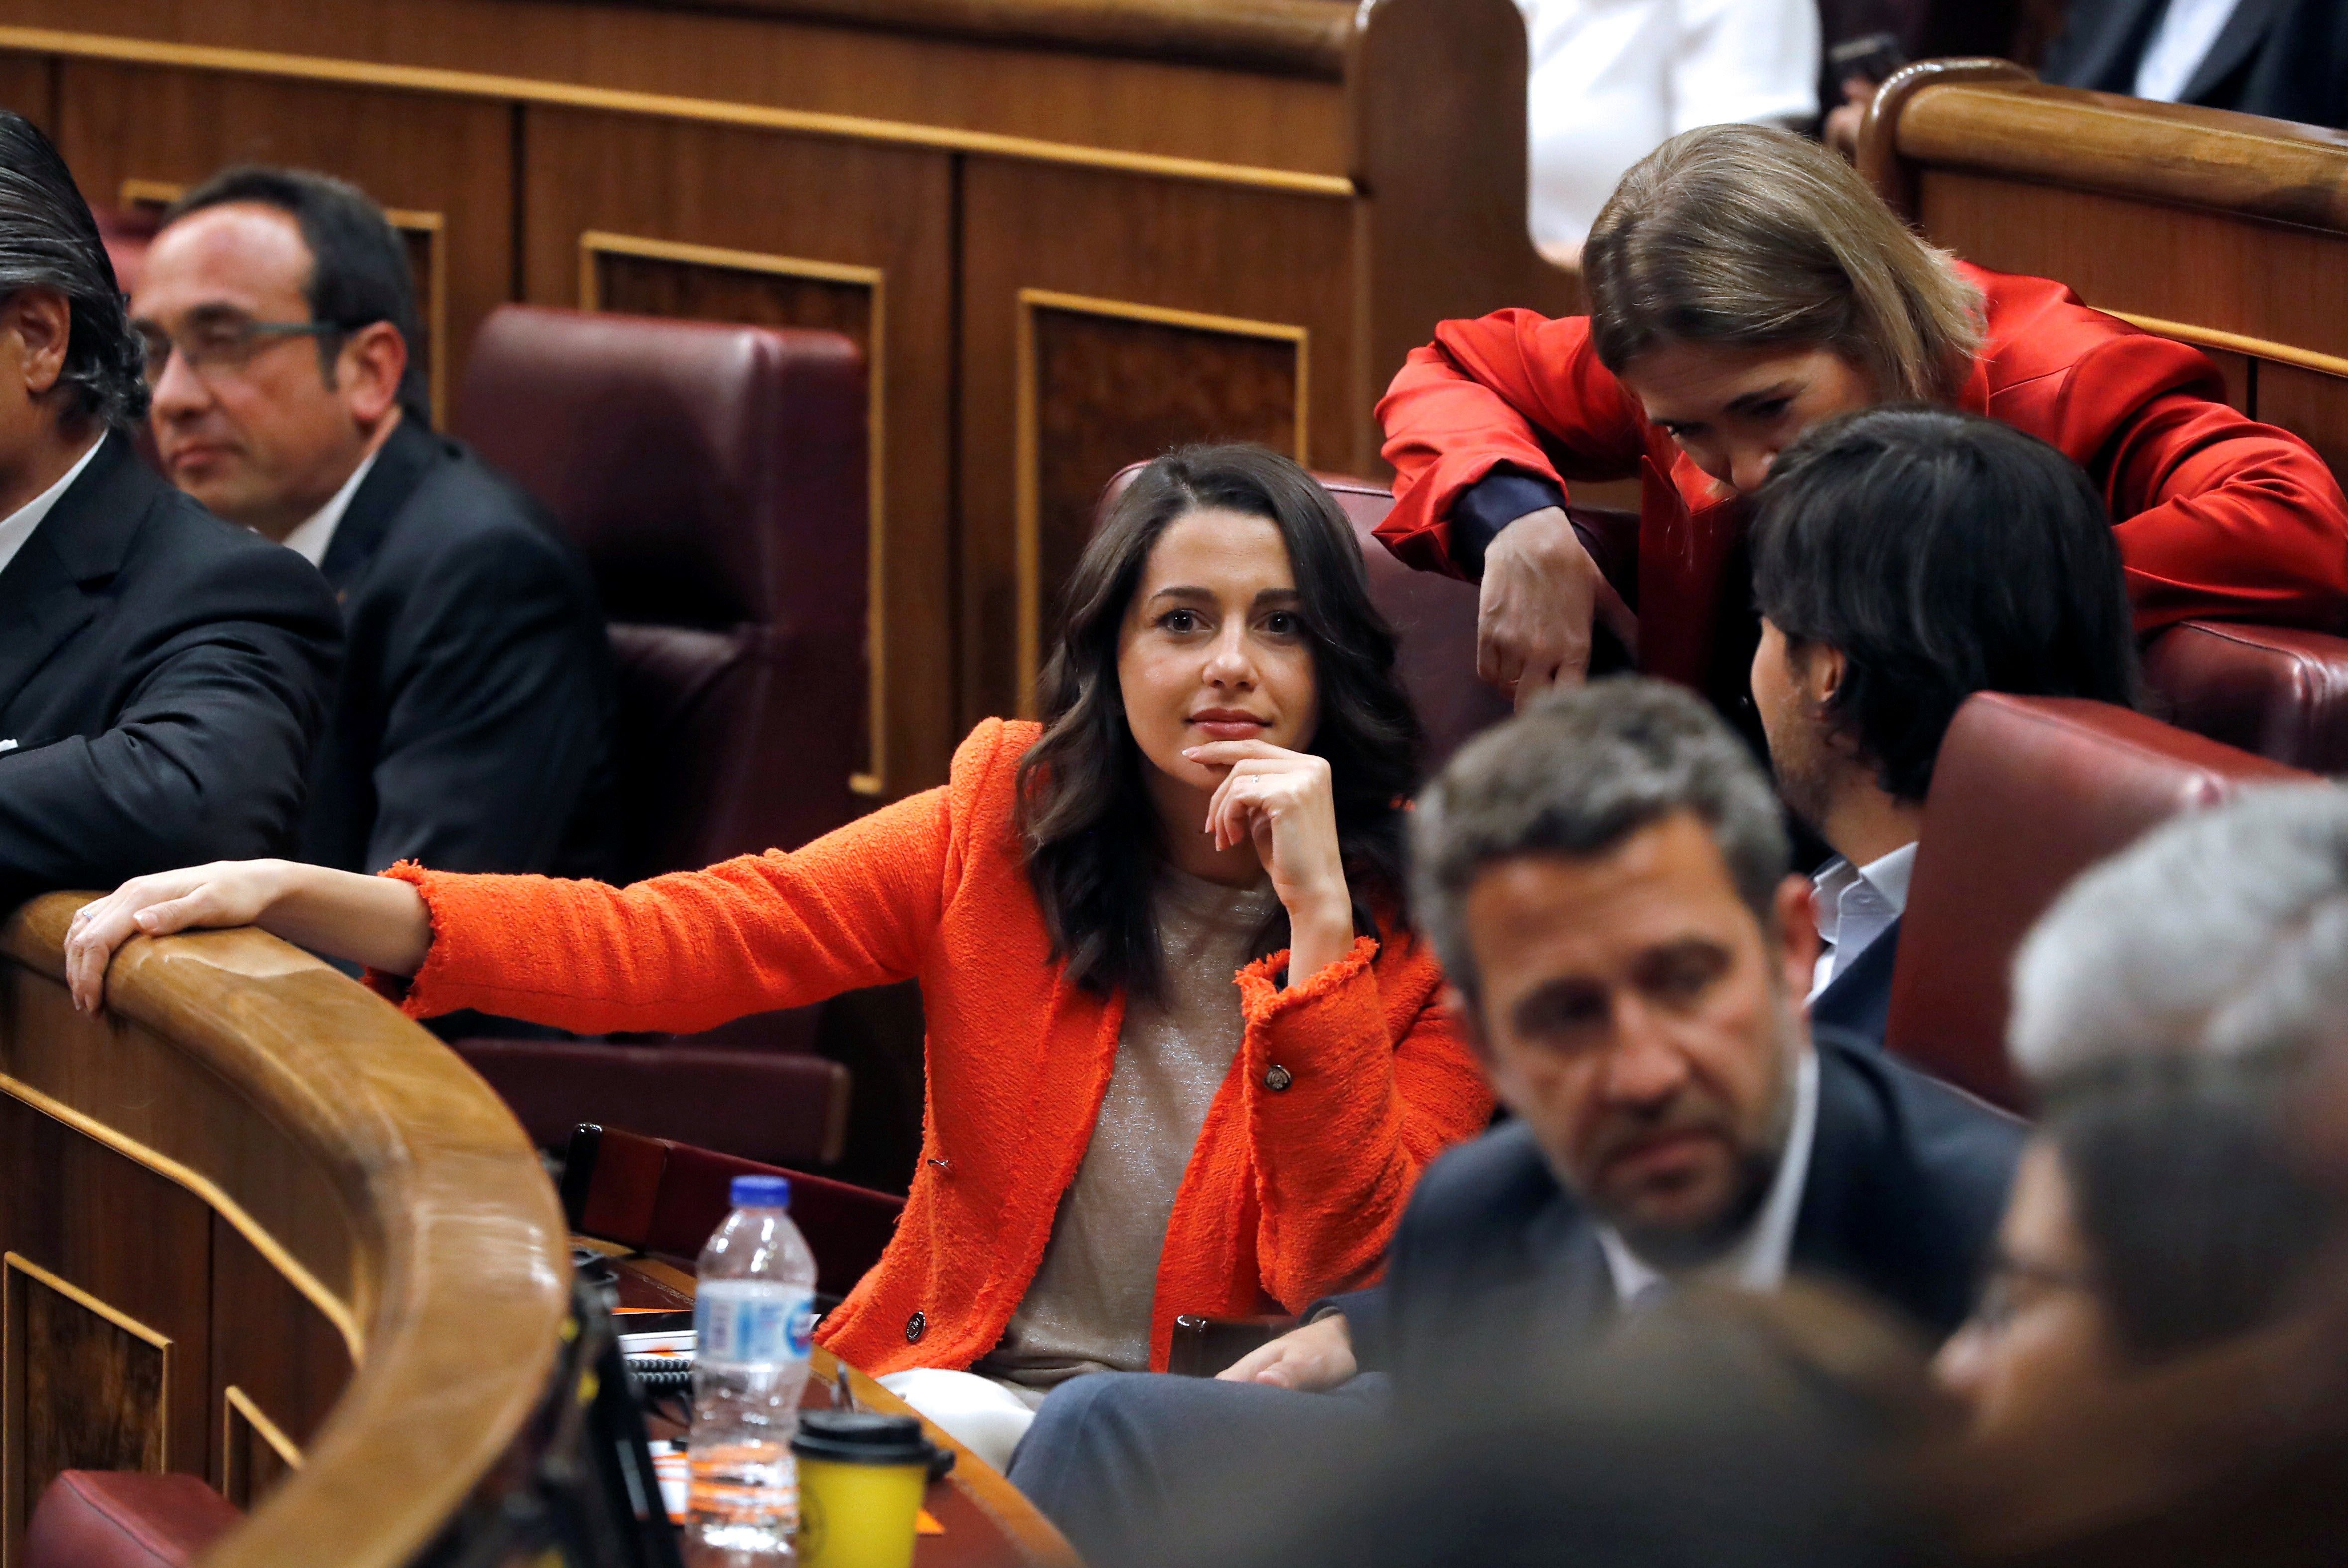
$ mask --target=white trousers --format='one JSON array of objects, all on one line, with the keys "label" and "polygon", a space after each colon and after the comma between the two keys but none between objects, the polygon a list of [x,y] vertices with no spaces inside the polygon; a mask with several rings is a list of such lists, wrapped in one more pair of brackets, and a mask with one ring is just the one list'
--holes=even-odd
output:
[{"label": "white trousers", "polygon": [[881,1377],[876,1380],[999,1472],[1007,1470],[1014,1452],[1046,1392],[1017,1388],[975,1374],[938,1368],[915,1368]]}]

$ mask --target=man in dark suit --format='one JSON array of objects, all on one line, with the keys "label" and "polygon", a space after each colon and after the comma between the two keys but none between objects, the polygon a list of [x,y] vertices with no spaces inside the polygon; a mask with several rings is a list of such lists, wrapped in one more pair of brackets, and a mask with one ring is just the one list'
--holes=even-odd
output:
[{"label": "man in dark suit", "polygon": [[1014,1459],[1010,1478],[1063,1526],[1081,1553],[1107,1558],[1241,1486],[1278,1487],[1290,1466],[1344,1460],[1392,1418],[1414,1425],[1484,1394],[1541,1353],[1586,1346],[1655,1295],[1698,1284],[1769,1292],[1791,1272],[1819,1274],[1866,1292],[1939,1333],[1961,1320],[2005,1196],[2022,1132],[2013,1122],[1859,1044],[1809,1035],[1800,1004],[1818,950],[1807,880],[1791,875],[1780,808],[1746,747],[1698,697],[1662,682],[1619,676],[1557,697],[1470,743],[1422,799],[1414,824],[1414,915],[1439,951],[1510,1124],[1438,1160],[1423,1177],[1395,1241],[1385,1286],[1318,1305],[1305,1324],[1210,1380],[1110,1375],[1075,1379],[1047,1398]]},{"label": "man in dark suit", "polygon": [[2073,0],[2065,29],[2052,46],[2040,74],[2045,81],[2156,99],[2225,109],[2332,128],[2348,127],[2348,8],[2333,0]]},{"label": "man in dark suit", "polygon": [[[153,435],[170,477],[215,511],[318,565],[341,604],[350,640],[338,700],[315,768],[302,858],[345,870],[372,872],[407,858],[448,870],[608,874],[615,836],[610,758],[613,695],[606,631],[586,568],[520,490],[430,428],[412,279],[403,244],[381,211],[357,189],[321,175],[249,167],[227,171],[190,192],[172,209],[149,253],[133,305],[135,324],[165,358],[153,397]],[[261,346],[231,363],[213,348],[243,334]]]},{"label": "man in dark suit", "polygon": [[323,725],[341,635],[330,594],[309,568],[212,518],[149,472],[124,435],[147,404],[139,342],[128,329],[111,267],[96,226],[55,148],[21,117],[0,112],[0,903],[46,889],[95,887],[191,861],[273,854],[292,847],[310,749]]},{"label": "man in dark suit", "polygon": [[1886,1027],[1900,923],[1937,752],[1958,707],[1978,690],[2131,703],[2136,683],[2133,631],[2114,534],[2102,503],[2084,474],[2056,449],[1997,422],[1950,411],[1890,407],[1822,427],[1780,457],[1759,499],[1753,540],[1756,599],[1764,620],[1751,686],[1784,799],[1836,853],[1816,874],[1814,903],[1823,954],[1809,985],[1811,1020],[1880,1043]]}]

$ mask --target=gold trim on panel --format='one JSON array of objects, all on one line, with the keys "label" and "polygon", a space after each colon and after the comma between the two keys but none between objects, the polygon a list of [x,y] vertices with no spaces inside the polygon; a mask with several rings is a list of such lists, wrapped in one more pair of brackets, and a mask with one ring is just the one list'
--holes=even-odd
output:
[{"label": "gold trim on panel", "polygon": [[[448,263],[445,216],[438,211],[385,208],[386,218],[396,231],[427,236],[428,280],[425,327],[430,350],[431,367],[429,394],[435,425],[445,426],[448,365],[447,335]],[[151,206],[168,207],[186,193],[184,183],[130,177],[121,181],[118,199],[125,207]]]},{"label": "gold trim on panel", "polygon": [[1038,308],[1167,325],[1224,335],[1291,342],[1296,348],[1295,459],[1309,466],[1310,331],[1308,327],[1024,287],[1016,294],[1014,445],[1015,486],[1014,518],[1019,713],[1032,717],[1041,654],[1040,414],[1033,316]]},{"label": "gold trim on panel", "polygon": [[850,789],[858,795],[877,797],[886,793],[887,757],[886,505],[886,273],[876,267],[704,245],[591,230],[580,234],[579,307],[589,312],[602,309],[598,254],[617,254],[723,270],[762,273],[865,287],[870,295],[868,337],[868,677],[869,770],[850,775]]},{"label": "gold trim on panel", "polygon": [[162,1362],[157,1413],[159,1431],[159,1469],[166,1474],[170,1470],[171,1430],[170,1414],[174,1340],[12,1250],[0,1254],[0,1451],[6,1507],[0,1526],[20,1525],[28,1518],[34,1500],[24,1498],[16,1486],[15,1459],[25,1437],[15,1429],[15,1412],[24,1391],[13,1386],[21,1348],[16,1340],[24,1329],[13,1317],[15,1292],[10,1274],[20,1274],[159,1350]]},{"label": "gold trim on panel", "polygon": [[1356,192],[1351,178],[1176,156],[1129,151],[989,132],[484,73],[124,37],[38,27],[0,26],[0,50],[288,78],[651,116],[1242,187],[1351,199]]},{"label": "gold trim on panel", "polygon": [[2105,311],[2107,315],[2150,333],[2197,346],[2240,354],[2259,359],[2302,368],[2336,377],[2348,378],[2348,358],[2338,357],[2269,340],[2198,325],[2117,311]]},{"label": "gold trim on panel", "polygon": [[353,1311],[233,1199],[208,1177],[5,1073],[0,1073],[0,1090],[191,1191],[238,1231],[277,1272],[326,1317],[343,1338],[355,1369],[364,1362],[365,1335]]},{"label": "gold trim on panel", "polygon": [[[230,1470],[232,1457],[237,1451],[233,1438],[233,1421],[239,1414],[291,1470],[299,1470],[304,1462],[302,1449],[277,1426],[239,1386],[232,1384],[223,1388],[221,1427],[222,1444],[220,1491],[232,1500],[237,1496],[236,1479]],[[243,1506],[249,1511],[252,1501],[249,1495]]]}]

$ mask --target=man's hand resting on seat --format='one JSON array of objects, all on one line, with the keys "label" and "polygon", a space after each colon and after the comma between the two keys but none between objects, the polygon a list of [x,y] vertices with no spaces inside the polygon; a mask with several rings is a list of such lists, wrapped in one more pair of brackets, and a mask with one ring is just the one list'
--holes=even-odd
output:
[{"label": "man's hand resting on seat", "polygon": [[1218,1375],[1220,1380],[1259,1383],[1308,1392],[1325,1391],[1354,1377],[1357,1369],[1344,1315],[1334,1312],[1267,1343]]},{"label": "man's hand resting on seat", "polygon": [[1486,552],[1478,614],[1478,671],[1479,677],[1512,696],[1519,712],[1552,687],[1579,686],[1588,674],[1595,618],[1601,614],[1628,645],[1635,647],[1636,622],[1601,574],[1562,509],[1551,507],[1518,518],[1495,537]]}]

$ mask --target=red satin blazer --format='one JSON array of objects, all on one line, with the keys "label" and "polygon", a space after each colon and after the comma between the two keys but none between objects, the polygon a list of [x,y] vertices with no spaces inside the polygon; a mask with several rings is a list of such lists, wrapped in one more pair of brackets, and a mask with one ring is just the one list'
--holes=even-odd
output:
[{"label": "red satin blazer", "polygon": [[[2225,406],[2222,378],[2203,354],[2087,308],[2062,284],[1958,263],[1986,298],[1984,342],[1957,403],[2046,440],[2075,459],[2096,480],[2114,518],[2139,634],[2199,616],[2333,628],[2348,614],[2348,505],[2333,475],[2304,441]],[[1642,668],[1704,687],[1744,675],[1715,667],[1723,619],[1748,614],[1741,547],[1749,505],[1722,490],[1657,428],[1598,358],[1586,317],[1550,319],[1522,309],[1440,325],[1435,343],[1414,351],[1378,407],[1398,501],[1376,533],[1407,564],[1455,574],[1447,520],[1461,494],[1501,464],[1562,483],[1642,478],[1637,583]]]}]

